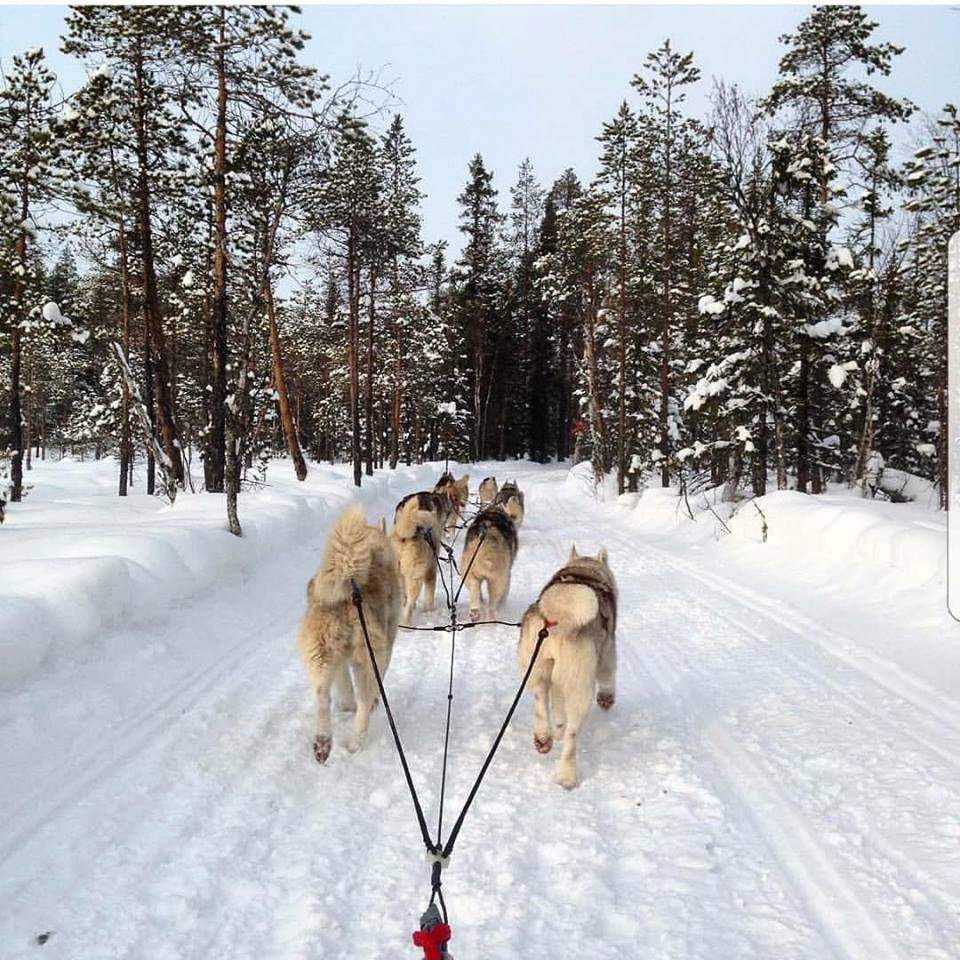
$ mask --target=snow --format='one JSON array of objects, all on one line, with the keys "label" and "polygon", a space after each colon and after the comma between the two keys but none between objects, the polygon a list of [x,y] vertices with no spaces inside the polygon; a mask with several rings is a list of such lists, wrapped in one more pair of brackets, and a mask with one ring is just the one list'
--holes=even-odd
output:
[{"label": "snow", "polygon": [[56,325],[61,325],[69,322],[62,314],[58,305],[54,302],[50,301],[45,304],[42,310],[42,316],[47,322]]},{"label": "snow", "polygon": [[[584,551],[607,546],[620,589],[618,697],[610,714],[593,711],[582,734],[583,785],[569,794],[551,782],[555,758],[534,753],[526,696],[467,819],[444,879],[455,956],[787,960],[953,958],[960,938],[960,628],[944,611],[944,517],[923,505],[873,502],[841,488],[817,498],[782,491],[760,499],[768,534],[753,503],[714,505],[731,534],[692,496],[693,522],[670,489],[617,497],[588,483],[590,466],[511,464],[527,505],[506,619],[516,619],[575,543]],[[428,869],[382,710],[374,714],[368,746],[356,755],[338,747],[324,769],[310,757],[311,697],[295,654],[295,625],[331,519],[353,495],[348,468],[312,465],[307,483],[297,485],[286,462],[271,465],[267,487],[240,497],[245,539],[227,535],[219,495],[182,495],[173,508],[141,495],[116,499],[113,463],[37,463],[28,500],[7,511],[0,603],[5,664],[21,648],[33,662],[11,670],[0,696],[1,836],[0,939],[10,960],[36,956],[41,932],[49,956],[252,960],[413,956],[409,935],[428,899]],[[458,641],[448,816],[456,815],[517,683],[514,628],[494,626],[473,630]],[[449,651],[446,634],[400,635],[386,683],[428,818],[435,820]],[[401,495],[433,485],[443,463],[379,472],[360,492],[371,517],[389,514]],[[501,475],[504,463],[462,465],[472,476]]]}]

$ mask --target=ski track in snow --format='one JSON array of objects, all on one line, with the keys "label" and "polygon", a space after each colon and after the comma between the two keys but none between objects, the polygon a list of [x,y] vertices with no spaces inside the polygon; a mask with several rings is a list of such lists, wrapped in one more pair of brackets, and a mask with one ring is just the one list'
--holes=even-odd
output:
[{"label": "ski track in snow", "polygon": [[[467,820],[444,880],[457,957],[648,957],[675,960],[952,960],[960,942],[960,716],[948,699],[788,607],[726,580],[631,530],[615,507],[592,503],[563,487],[564,469],[515,465],[528,506],[506,619],[515,619],[576,542],[583,551],[607,545],[621,593],[617,703],[609,714],[592,711],[581,742],[582,787],[568,794],[552,783],[557,750],[543,758],[532,750],[530,697],[525,697]],[[107,960],[375,958],[415,955],[409,937],[429,894],[429,869],[383,713],[375,711],[366,750],[352,755],[344,747],[353,717],[337,713],[335,751],[323,769],[311,757],[312,700],[295,653],[296,626],[322,542],[299,543],[241,583],[225,583],[147,630],[109,635],[72,669],[51,667],[18,691],[2,694],[6,732],[38,736],[32,755],[22,742],[2,748],[17,781],[0,803],[0,956]],[[515,629],[498,625],[459,635],[446,823],[450,827],[516,688]],[[401,633],[386,684],[430,825],[435,825],[450,637],[444,634]],[[432,484],[434,469],[412,468],[377,477],[363,498],[387,515],[401,495]],[[53,932],[41,949],[34,937]]]}]

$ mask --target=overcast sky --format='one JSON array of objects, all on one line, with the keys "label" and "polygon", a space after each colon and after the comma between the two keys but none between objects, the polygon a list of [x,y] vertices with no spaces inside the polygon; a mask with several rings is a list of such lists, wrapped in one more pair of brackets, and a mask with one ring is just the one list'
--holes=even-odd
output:
[{"label": "overcast sky", "polygon": [[[691,92],[687,106],[691,113],[704,115],[712,76],[738,82],[748,91],[765,92],[774,80],[782,48],[776,37],[794,27],[809,9],[799,6],[304,6],[302,25],[312,36],[305,58],[337,83],[358,70],[377,71],[390,84],[417,150],[424,200],[424,240],[446,239],[459,248],[456,198],[464,183],[468,161],[477,150],[485,156],[505,206],[518,164],[528,155],[546,186],[569,165],[587,180],[595,170],[596,145],[592,139],[624,98],[634,100],[628,81],[641,68],[645,55],[669,36],[678,50],[692,50],[705,78]],[[947,6],[867,6],[870,16],[880,23],[875,38],[907,47],[890,78],[879,80],[886,91],[909,98],[926,110],[935,111],[947,101],[960,102],[960,12]],[[43,45],[68,94],[83,80],[79,66],[58,52],[65,7],[0,6],[0,57],[7,68],[11,54],[31,46]]]}]

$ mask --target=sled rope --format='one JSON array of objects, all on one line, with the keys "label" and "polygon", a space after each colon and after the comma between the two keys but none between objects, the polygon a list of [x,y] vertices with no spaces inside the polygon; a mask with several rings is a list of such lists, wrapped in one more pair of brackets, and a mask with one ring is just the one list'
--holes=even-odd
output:
[{"label": "sled rope", "polygon": [[438,852],[431,840],[425,817],[414,783],[383,683],[370,638],[363,609],[361,588],[355,579],[351,579],[352,596],[377,684],[378,690],[393,736],[395,744],[414,806],[423,840],[428,852],[432,854]]},{"label": "sled rope", "polygon": [[[487,531],[481,525],[477,545],[462,577],[459,586],[452,599],[444,577],[439,554],[429,532],[424,533],[427,541],[433,548],[445,593],[450,617],[450,624],[428,627],[405,627],[405,629],[450,632],[451,640],[446,716],[436,842],[432,839],[389,702],[370,638],[364,613],[362,590],[356,580],[351,580],[352,596],[377,685],[416,814],[421,834],[431,865],[431,894],[428,908],[421,920],[421,929],[413,934],[413,944],[422,947],[426,960],[446,956],[445,945],[452,935],[449,927],[447,910],[442,891],[442,871],[448,862],[464,822],[516,710],[544,642],[555,622],[544,620],[528,665],[504,719],[488,752],[446,841],[443,841],[443,821],[452,711],[456,634],[462,630],[489,623],[517,626],[521,624],[496,620],[461,623],[457,621],[456,604]],[[447,562],[455,566],[452,550],[448,550]],[[437,901],[440,908],[439,915],[435,905]]]}]

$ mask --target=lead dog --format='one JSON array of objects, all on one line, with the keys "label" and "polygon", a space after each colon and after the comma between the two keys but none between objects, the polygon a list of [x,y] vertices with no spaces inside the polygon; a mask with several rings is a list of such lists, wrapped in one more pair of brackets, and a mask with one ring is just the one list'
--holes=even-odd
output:
[{"label": "lead dog", "polygon": [[353,504],[338,520],[331,533],[320,567],[307,586],[307,609],[299,629],[298,646],[310,683],[316,694],[316,730],[314,742],[314,756],[318,763],[325,763],[332,749],[331,706],[331,687],[336,686],[341,708],[356,710],[355,739],[349,749],[361,749],[366,736],[370,713],[377,700],[377,687],[357,612],[352,601],[352,580],[361,587],[364,613],[370,639],[381,675],[387,672],[399,621],[402,588],[396,558],[382,519],[378,526],[368,526],[361,507]]},{"label": "lead dog", "polygon": [[576,787],[579,781],[576,758],[578,736],[595,694],[598,705],[607,711],[613,705],[615,696],[617,588],[603,547],[595,557],[579,556],[574,545],[567,564],[552,577],[523,617],[518,653],[521,676],[529,665],[539,632],[546,624],[549,630],[529,680],[534,700],[533,743],[539,753],[551,751],[554,737],[564,739],[555,781],[568,790]]},{"label": "lead dog", "polygon": [[479,620],[482,600],[482,585],[486,585],[488,613],[495,613],[509,594],[512,567],[518,548],[518,542],[515,524],[502,507],[494,505],[483,510],[473,519],[468,528],[460,565],[470,597],[470,620]]}]

